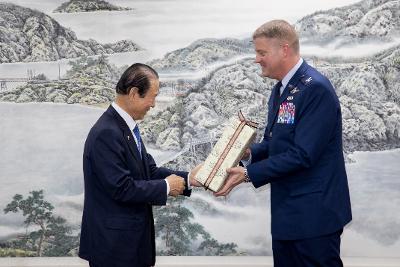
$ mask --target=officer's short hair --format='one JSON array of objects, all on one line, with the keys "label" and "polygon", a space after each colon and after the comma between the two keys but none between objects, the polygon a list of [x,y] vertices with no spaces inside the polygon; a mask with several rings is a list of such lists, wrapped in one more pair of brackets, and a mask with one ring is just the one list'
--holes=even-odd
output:
[{"label": "officer's short hair", "polygon": [[127,95],[131,89],[135,87],[138,88],[138,92],[141,97],[144,97],[150,88],[150,80],[159,78],[158,73],[154,69],[147,65],[140,63],[135,63],[128,68],[124,72],[120,78],[116,86],[116,94]]},{"label": "officer's short hair", "polygon": [[253,40],[259,37],[262,37],[278,39],[282,41],[287,42],[293,49],[297,53],[299,53],[299,38],[297,33],[294,27],[287,22],[283,20],[272,20],[260,26],[253,34]]}]

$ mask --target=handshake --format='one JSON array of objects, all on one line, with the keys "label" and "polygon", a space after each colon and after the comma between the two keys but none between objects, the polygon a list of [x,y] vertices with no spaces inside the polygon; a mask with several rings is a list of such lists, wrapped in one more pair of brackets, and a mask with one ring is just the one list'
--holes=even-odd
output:
[{"label": "handshake", "polygon": [[[228,176],[221,187],[218,191],[213,194],[217,197],[220,196],[224,196],[228,195],[233,188],[239,184],[244,182],[245,178],[245,169],[242,167],[234,167],[226,169]],[[185,188],[185,179],[179,176],[175,175],[169,175],[167,179],[170,189],[169,195],[175,197],[183,193],[183,191]],[[191,186],[200,187],[204,186],[194,178],[201,167],[202,167],[203,163],[198,165],[190,172],[189,181]],[[243,160],[248,160],[250,156],[250,149],[246,149],[241,158]]]}]

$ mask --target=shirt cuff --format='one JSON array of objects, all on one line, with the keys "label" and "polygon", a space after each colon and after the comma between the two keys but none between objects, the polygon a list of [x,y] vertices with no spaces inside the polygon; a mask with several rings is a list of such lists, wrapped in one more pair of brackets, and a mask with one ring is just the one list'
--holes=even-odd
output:
[{"label": "shirt cuff", "polygon": [[244,167],[246,167],[251,164],[252,158],[251,152],[248,160],[241,160],[241,164],[242,163]]},{"label": "shirt cuff", "polygon": [[170,191],[170,187],[168,182],[167,179],[164,179],[165,183],[166,181],[167,189],[167,193],[166,191],[168,197]]},{"label": "shirt cuff", "polygon": [[189,171],[186,181],[187,186],[188,190],[191,190],[192,186],[190,184],[191,171]]}]

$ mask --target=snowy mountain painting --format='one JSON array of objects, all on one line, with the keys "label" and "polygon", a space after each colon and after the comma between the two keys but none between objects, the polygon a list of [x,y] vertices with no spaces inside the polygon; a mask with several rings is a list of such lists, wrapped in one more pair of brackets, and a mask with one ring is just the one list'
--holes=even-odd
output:
[{"label": "snowy mountain painting", "polygon": [[[298,4],[276,3],[260,0],[249,3],[237,0],[205,0],[200,3],[184,0],[129,0],[88,1],[42,0],[38,1],[16,0],[0,3],[0,171],[0,256],[76,256],[78,243],[83,200],[82,149],[88,131],[114,97],[114,85],[125,68],[135,62],[144,62],[153,66],[160,73],[161,91],[156,106],[141,123],[142,134],[147,146],[160,165],[187,170],[204,160],[228,119],[240,108],[247,117],[264,125],[266,116],[266,104],[274,81],[260,77],[260,69],[254,62],[254,51],[250,38],[254,29],[269,19],[282,18],[294,24],[300,33],[303,58],[330,78],[335,87],[342,105],[344,146],[354,219],[345,229],[342,239],[342,256],[399,257],[400,245],[400,167],[398,162],[400,148],[400,1],[378,0],[304,1]],[[189,199],[170,199],[169,205],[155,208],[158,255],[271,255],[269,186],[256,190],[248,184],[242,184],[226,198],[218,199],[203,190],[196,190]],[[23,216],[21,203],[41,204],[49,222],[44,225]],[[165,222],[175,226],[165,229]]]}]

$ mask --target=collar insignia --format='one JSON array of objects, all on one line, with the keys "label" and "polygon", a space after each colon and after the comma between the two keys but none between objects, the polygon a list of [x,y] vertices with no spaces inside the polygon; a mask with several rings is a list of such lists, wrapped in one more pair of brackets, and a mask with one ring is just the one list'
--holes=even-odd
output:
[{"label": "collar insignia", "polygon": [[313,79],[310,75],[308,78],[305,78],[301,79],[304,85],[305,84],[306,85],[310,83]]}]

